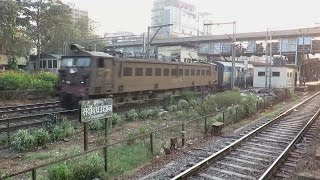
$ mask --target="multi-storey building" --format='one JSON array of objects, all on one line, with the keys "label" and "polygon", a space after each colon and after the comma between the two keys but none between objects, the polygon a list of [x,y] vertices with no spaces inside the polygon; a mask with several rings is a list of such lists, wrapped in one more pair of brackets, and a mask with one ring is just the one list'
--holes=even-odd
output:
[{"label": "multi-storey building", "polygon": [[80,20],[84,20],[83,19],[87,20],[88,18],[88,12],[86,11],[81,10],[77,9],[71,8],[71,14],[72,20],[74,23]]},{"label": "multi-storey building", "polygon": [[151,21],[151,26],[154,26],[168,24],[173,24],[173,26],[165,27],[158,33],[157,37],[178,37],[195,36],[199,36],[209,34],[211,34],[211,27],[205,26],[204,27],[204,23],[209,23],[209,13],[203,13],[198,11],[195,5],[193,5],[182,0],[155,0],[153,4],[152,14]]}]

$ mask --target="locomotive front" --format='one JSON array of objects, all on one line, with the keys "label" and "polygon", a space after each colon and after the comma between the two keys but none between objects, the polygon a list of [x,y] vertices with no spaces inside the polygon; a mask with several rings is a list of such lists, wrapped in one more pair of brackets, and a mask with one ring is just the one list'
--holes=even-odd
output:
[{"label": "locomotive front", "polygon": [[111,56],[104,53],[96,52],[92,52],[83,50],[79,45],[73,45],[70,47],[73,52],[73,55],[63,56],[62,59],[61,68],[59,71],[59,82],[58,91],[60,99],[61,105],[64,108],[69,109],[73,109],[78,108],[78,104],[81,99],[87,99],[91,94],[92,88],[90,88],[92,84],[95,84],[95,73],[97,69],[94,62],[100,59],[105,58],[101,56]]}]

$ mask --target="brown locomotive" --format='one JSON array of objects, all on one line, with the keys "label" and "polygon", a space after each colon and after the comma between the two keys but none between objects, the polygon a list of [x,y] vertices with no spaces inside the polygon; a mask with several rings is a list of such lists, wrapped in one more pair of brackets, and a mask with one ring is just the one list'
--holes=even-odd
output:
[{"label": "brown locomotive", "polygon": [[153,60],[146,60],[128,59],[110,56],[108,53],[85,51],[76,45],[72,45],[73,55],[63,57],[60,73],[59,93],[61,98],[62,106],[66,108],[75,108],[81,99],[94,98],[113,97],[115,103],[128,102],[133,100],[154,98],[165,92],[171,92],[178,93],[182,90],[187,89],[196,89],[205,88],[210,89],[215,87],[217,74],[215,65],[210,64],[192,63],[192,64],[173,62],[164,62]]}]

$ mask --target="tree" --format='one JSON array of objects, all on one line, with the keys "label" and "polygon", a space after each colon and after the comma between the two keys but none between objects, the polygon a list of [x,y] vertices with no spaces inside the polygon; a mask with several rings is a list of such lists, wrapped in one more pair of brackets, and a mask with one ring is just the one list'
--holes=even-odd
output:
[{"label": "tree", "polygon": [[33,41],[37,50],[37,54],[36,69],[39,69],[40,61],[40,54],[48,49],[53,48],[49,46],[53,42],[58,38],[57,33],[61,33],[66,31],[62,28],[70,24],[70,8],[66,5],[59,1],[47,0],[25,0],[24,3],[25,11],[25,15],[29,18],[30,22],[29,31],[29,36]]},{"label": "tree", "polygon": [[0,38],[2,41],[6,51],[8,58],[8,64],[10,69],[17,69],[18,67],[17,61],[17,57],[27,56],[31,46],[30,41],[26,35],[26,26],[28,23],[28,19],[23,16],[22,11],[21,3],[11,0],[1,2],[4,3],[0,7]]}]

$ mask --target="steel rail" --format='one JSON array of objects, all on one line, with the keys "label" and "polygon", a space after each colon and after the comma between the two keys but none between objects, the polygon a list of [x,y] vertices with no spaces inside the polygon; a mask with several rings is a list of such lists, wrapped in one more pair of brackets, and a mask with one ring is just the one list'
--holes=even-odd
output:
[{"label": "steel rail", "polygon": [[44,105],[57,104],[61,102],[59,101],[55,101],[53,102],[38,103],[32,104],[21,105],[13,106],[5,106],[1,107],[0,105],[0,110],[9,109],[25,108],[26,107],[39,106]]},{"label": "steel rail", "polygon": [[260,180],[271,178],[271,177],[273,174],[282,163],[287,155],[297,142],[300,141],[303,136],[308,129],[313,123],[316,120],[320,113],[320,109],[318,109],[318,111],[312,116],[308,122],[303,128],[295,137],[292,141],[281,154],[273,163],[273,164],[269,166],[269,167],[259,179]]},{"label": "steel rail", "polygon": [[285,117],[287,115],[295,109],[299,107],[309,101],[315,97],[320,94],[320,91],[319,91],[305,100],[297,104],[291,108],[274,118],[272,120],[256,129],[232,143],[226,147],[210,156],[203,160],[186,170],[176,176],[172,178],[172,180],[185,179],[186,179],[191,176],[197,172],[201,169],[209,165],[223,157],[226,154],[233,150],[241,144],[243,143],[250,138],[253,137],[260,132],[274,123],[281,118]]}]

